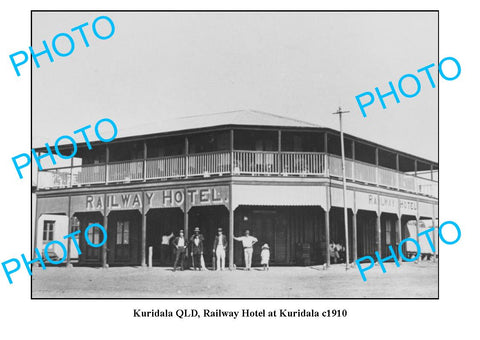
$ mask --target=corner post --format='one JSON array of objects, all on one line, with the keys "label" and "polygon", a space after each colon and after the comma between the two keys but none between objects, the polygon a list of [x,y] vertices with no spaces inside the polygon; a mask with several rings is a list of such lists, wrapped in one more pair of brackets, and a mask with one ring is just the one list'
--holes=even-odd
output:
[{"label": "corner post", "polygon": [[[355,177],[356,179],[355,172],[355,165],[356,161],[355,148],[355,140],[352,140],[352,181],[355,182]],[[356,216],[356,213],[355,214]]]},{"label": "corner post", "polygon": [[330,190],[331,190],[330,186],[328,186],[326,192],[326,199],[325,220],[325,229],[326,249],[326,255],[327,257],[326,262],[327,266],[330,266],[330,214],[330,207],[331,209],[330,203],[331,205],[330,198]]},{"label": "corner post", "polygon": [[147,145],[145,140],[143,143],[143,178],[143,182],[146,182],[147,176],[146,174],[147,170]]},{"label": "corner post", "polygon": [[381,257],[382,252],[381,251],[381,212],[377,210],[376,227],[375,239],[376,243],[376,247],[379,254]]},{"label": "corner post", "polygon": [[234,184],[230,183],[229,188],[229,195],[230,193],[229,202],[229,234],[229,269],[233,271],[234,265],[234,238],[233,240],[234,234],[234,215],[233,198],[232,200],[233,194],[233,185]]},{"label": "corner post", "polygon": [[[101,249],[101,256],[102,268],[108,268],[107,257],[107,249],[108,239],[107,237],[107,242],[104,243]],[[108,225],[107,206],[107,194],[104,194],[104,213],[103,226],[108,236]]]},{"label": "corner post", "polygon": [[188,229],[189,231],[189,205],[187,201],[188,196],[187,195],[187,189],[188,188],[184,187],[184,198],[185,196],[184,203],[184,235],[186,240],[190,239],[189,238]]},{"label": "corner post", "polygon": [[185,177],[187,178],[189,174],[189,164],[188,159],[189,147],[188,138],[186,135],[184,139],[185,158],[184,162],[185,168]]},{"label": "corner post", "polygon": [[[395,223],[396,238],[396,242],[397,252],[398,250],[398,245],[400,244],[401,240],[401,215],[397,216],[397,219]],[[401,256],[397,256],[398,260],[400,263],[403,262],[402,258]]]},{"label": "corner post", "polygon": [[230,174],[233,175],[234,173],[234,165],[235,167],[234,160],[234,130],[232,129],[230,129]]},{"label": "corner post", "polygon": [[353,261],[354,263],[357,259],[357,215],[357,211],[354,210],[353,212],[352,221],[352,249]]},{"label": "corner post", "polygon": [[109,148],[107,144],[106,147],[106,151],[105,168],[105,184],[108,184],[108,179],[109,173],[108,168],[109,158]]},{"label": "corner post", "polygon": [[141,251],[140,258],[141,266],[144,267],[146,266],[146,217],[145,196],[145,192],[142,192],[142,217],[141,232],[141,236],[140,253]]},{"label": "corner post", "polygon": [[282,149],[281,144],[282,146],[282,131],[280,130],[278,130],[278,151],[277,158],[278,156],[277,162],[277,166],[278,174],[281,175],[282,171]]},{"label": "corner post", "polygon": [[433,254],[433,262],[436,262],[437,248],[438,247],[437,242],[436,234],[435,229],[436,216],[435,211],[435,204],[432,204],[432,227],[434,228],[433,233],[433,245],[435,250]]},{"label": "corner post", "polygon": [[[68,218],[68,234],[71,234],[72,232],[72,225],[71,206],[71,197],[69,194],[68,199],[68,210],[67,214]],[[71,262],[71,255],[70,257],[71,251],[71,237],[69,237],[67,243],[67,251],[66,268],[70,268],[72,267]]]}]

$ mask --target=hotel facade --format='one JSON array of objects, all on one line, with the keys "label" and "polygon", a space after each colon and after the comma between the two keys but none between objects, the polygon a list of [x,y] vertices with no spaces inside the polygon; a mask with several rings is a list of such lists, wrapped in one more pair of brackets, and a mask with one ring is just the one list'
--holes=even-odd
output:
[{"label": "hotel facade", "polygon": [[[289,265],[330,264],[329,242],[345,243],[340,135],[338,131],[295,119],[251,110],[179,118],[151,133],[118,138],[109,143],[92,142],[92,150],[79,143],[76,155],[69,166],[46,169],[38,172],[34,194],[34,247],[41,249],[56,235],[55,228],[64,223],[65,234],[78,230],[83,233],[90,223],[100,223],[107,231],[107,242],[100,248],[88,246],[83,236],[77,237],[81,252],[77,265],[108,266],[146,266],[150,248],[153,265],[159,265],[161,237],[183,229],[188,237],[196,226],[205,237],[204,256],[208,266],[212,262],[214,238],[218,227],[222,227],[228,238],[227,266],[243,266],[242,245],[232,239],[248,229],[260,241],[254,248],[253,265],[259,265],[261,244],[269,243],[272,265]],[[406,237],[415,237],[406,226],[411,221],[430,220],[435,222],[438,217],[438,163],[346,134],[345,143],[348,219],[349,261],[378,252],[384,257],[388,256],[390,244],[398,254],[397,245]],[[98,228],[90,228],[89,239],[98,244],[103,236]]]}]

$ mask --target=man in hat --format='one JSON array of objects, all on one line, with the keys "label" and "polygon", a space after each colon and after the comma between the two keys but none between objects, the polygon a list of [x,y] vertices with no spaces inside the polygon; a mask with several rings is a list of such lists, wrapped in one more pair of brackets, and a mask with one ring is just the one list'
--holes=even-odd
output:
[{"label": "man in hat", "polygon": [[216,270],[224,270],[225,268],[226,249],[227,247],[227,239],[225,235],[223,235],[223,231],[222,228],[218,228],[217,234],[218,232],[218,234],[215,238],[214,242],[213,251],[216,257]]},{"label": "man in hat", "polygon": [[173,271],[176,271],[177,266],[179,259],[180,261],[180,270],[184,271],[184,262],[186,254],[187,254],[186,251],[188,243],[184,236],[184,232],[185,231],[181,230],[179,232],[179,236],[174,239],[173,244],[176,250],[176,254],[175,258],[174,267]]},{"label": "man in hat", "polygon": [[192,236],[190,245],[191,247],[191,254],[193,265],[194,270],[200,270],[202,269],[201,262],[201,256],[203,256],[203,243],[200,238],[198,234]]},{"label": "man in hat", "polygon": [[245,236],[238,237],[234,237],[235,240],[240,241],[241,241],[243,246],[244,252],[246,270],[249,271],[251,270],[251,266],[253,251],[253,246],[257,241],[258,243],[258,239],[252,236],[250,236],[250,234],[249,230],[245,230]]},{"label": "man in hat", "polygon": [[195,226],[193,234],[190,238],[189,241],[192,248],[190,253],[192,257],[192,265],[195,269],[195,260],[193,257],[193,243],[196,238],[198,243],[201,243],[199,245],[195,247],[198,250],[201,246],[202,250],[202,251],[200,255],[200,259],[201,269],[204,269],[205,265],[204,266],[203,254],[204,238],[203,234],[200,233],[200,228]]},{"label": "man in hat", "polygon": [[190,242],[192,242],[195,237],[199,237],[199,239],[203,242],[204,240],[204,236],[200,233],[200,229],[199,227],[195,227],[194,230],[193,234],[190,238]]}]

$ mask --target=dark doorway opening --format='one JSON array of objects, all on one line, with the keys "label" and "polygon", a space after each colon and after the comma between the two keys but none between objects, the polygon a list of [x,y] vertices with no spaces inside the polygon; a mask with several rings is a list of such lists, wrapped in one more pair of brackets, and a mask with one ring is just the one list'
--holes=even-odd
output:
[{"label": "dark doorway opening", "polygon": [[[184,214],[180,208],[164,208],[160,209],[151,209],[147,212],[146,249],[146,257],[147,259],[149,247],[152,247],[152,266],[173,266],[174,258],[174,254],[172,242],[176,236],[178,236],[179,231],[185,229],[183,228],[184,220],[183,222]],[[166,236],[168,240],[168,245],[162,246],[162,236]]]},{"label": "dark doorway opening", "polygon": [[[213,245],[218,228],[223,228],[223,234],[227,236],[227,241],[229,236],[229,218],[228,209],[224,206],[209,206],[207,207],[192,207],[189,212],[189,218],[188,237],[190,238],[195,227],[200,227],[200,232],[204,237],[204,255],[205,265],[211,268],[214,260],[213,257]],[[229,250],[227,246],[226,261],[226,266],[228,266],[228,252]],[[191,264],[191,258],[189,257],[189,264]]]},{"label": "dark doorway opening", "polygon": [[107,263],[110,265],[140,265],[141,233],[141,215],[139,211],[135,210],[129,211],[111,211],[108,216],[108,223],[107,258]]}]

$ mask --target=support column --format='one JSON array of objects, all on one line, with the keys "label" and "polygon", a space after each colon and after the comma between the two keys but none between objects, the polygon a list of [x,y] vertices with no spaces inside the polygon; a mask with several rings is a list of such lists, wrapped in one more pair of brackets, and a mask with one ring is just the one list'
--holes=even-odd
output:
[{"label": "support column", "polygon": [[234,238],[233,240],[234,234],[234,212],[232,196],[233,186],[231,183],[229,186],[229,195],[230,193],[229,202],[229,254],[229,269],[233,271],[234,261]]},{"label": "support column", "polygon": [[357,212],[354,211],[353,213],[352,228],[352,251],[353,261],[354,263],[357,259],[357,248],[358,250],[357,243]]},{"label": "support column", "polygon": [[105,145],[106,149],[105,168],[105,184],[108,184],[108,175],[109,177],[108,165],[110,156],[109,155],[109,148],[107,144],[106,146]]},{"label": "support column", "polygon": [[[101,256],[102,268],[108,268],[107,257],[107,248],[108,240],[102,245]],[[108,224],[107,205],[107,196],[108,195],[104,194],[104,213],[103,226],[108,236]]]},{"label": "support column", "polygon": [[436,240],[435,222],[436,222],[435,206],[436,205],[432,204],[432,227],[434,228],[433,235],[433,244],[435,252],[434,250],[433,254],[433,262],[436,262],[437,246],[438,246]]},{"label": "support column", "polygon": [[189,222],[189,208],[187,204],[187,190],[188,189],[184,188],[184,198],[185,196],[184,203],[184,235],[186,240],[190,239],[189,238],[188,230]]},{"label": "support column", "polygon": [[147,164],[147,144],[145,140],[143,143],[143,182],[146,182]]},{"label": "support column", "polygon": [[355,172],[355,161],[356,157],[355,152],[355,142],[356,141],[352,140],[352,172],[352,181],[355,182],[355,177],[356,179]]},{"label": "support column", "polygon": [[[68,199],[68,210],[67,214],[68,220],[68,234],[71,234],[72,232],[72,225],[71,206],[71,197],[69,194]],[[67,251],[66,268],[70,268],[72,267],[71,262],[71,255],[70,257],[71,251],[71,237],[69,237],[67,243]]]},{"label": "support column", "polygon": [[[418,205],[418,201],[416,201],[416,236],[415,238],[417,242],[418,245],[419,243],[419,236],[418,238],[419,230],[419,216]],[[416,261],[414,262],[416,263],[420,261],[422,257],[420,253],[420,255]],[[416,166],[415,167],[415,174],[416,172]],[[415,160],[415,165],[416,165],[416,161]]]},{"label": "support column", "polygon": [[145,197],[145,192],[142,192],[142,203],[143,201],[142,208],[142,217],[141,234],[141,238],[140,253],[141,251],[140,258],[141,266],[144,267],[146,266],[146,218]]},{"label": "support column", "polygon": [[379,212],[377,212],[376,225],[376,231],[375,236],[376,246],[378,253],[380,256],[380,258],[382,254],[381,249],[381,213]]},{"label": "support column", "polygon": [[[71,188],[73,187],[73,169],[74,163],[73,161],[74,157],[71,158],[70,167],[70,176],[69,183],[68,187]],[[38,177],[37,179],[37,187],[38,185]],[[75,184],[77,184],[76,182]]]},{"label": "support column", "polygon": [[230,174],[233,175],[234,173],[235,162],[234,161],[234,131],[232,128],[230,131]]},{"label": "support column", "polygon": [[330,266],[330,246],[329,248],[330,240],[330,219],[329,217],[330,211],[329,209],[325,211],[325,224],[326,246],[327,262],[327,266]]},{"label": "support column", "polygon": [[280,130],[278,130],[278,142],[277,167],[278,172],[279,176],[283,171],[282,166],[282,161],[281,157],[282,147],[281,148],[282,140],[282,131]]},{"label": "support column", "polygon": [[[325,219],[325,229],[326,249],[326,258],[327,256],[326,262],[327,266],[330,266],[330,246],[329,248],[330,242],[330,206],[330,199],[331,189],[328,185],[328,187],[326,187],[326,198]],[[327,135],[325,132],[325,136]],[[325,139],[327,139],[326,136]]]},{"label": "support column", "polygon": [[[399,159],[399,155],[397,152],[396,157],[396,169],[397,185],[397,190],[400,190],[400,166]],[[401,219],[401,215],[399,215],[400,217]]]},{"label": "support column", "polygon": [[[184,161],[185,167],[185,177],[187,178],[189,174],[189,166],[188,162],[189,146],[188,138],[189,137],[185,136],[184,141],[185,157]],[[187,234],[184,235],[187,236]],[[186,199],[186,196],[185,197]]]},{"label": "support column", "polygon": [[[401,251],[399,249],[398,251],[398,246],[402,238],[401,227],[401,216],[397,216],[397,219],[395,223],[396,238],[396,242],[397,252]],[[402,261],[402,257],[401,256],[397,256],[398,260],[401,264]]]},{"label": "support column", "polygon": [[[35,248],[37,248],[38,236],[38,227],[39,229],[38,221],[40,216],[38,213],[38,195],[39,194],[35,195],[35,204],[34,219],[35,217],[34,224],[34,242],[33,247],[31,250],[31,257],[32,259],[36,257]],[[37,176],[39,171],[37,169]],[[37,187],[38,185],[38,181],[37,182]],[[34,263],[37,264],[37,262]],[[37,179],[38,180],[38,176]]]}]

